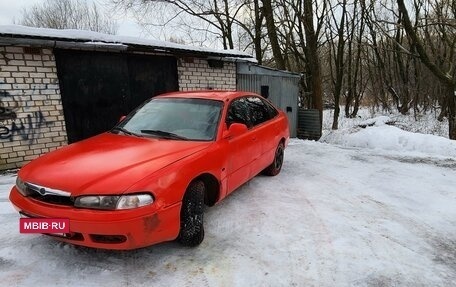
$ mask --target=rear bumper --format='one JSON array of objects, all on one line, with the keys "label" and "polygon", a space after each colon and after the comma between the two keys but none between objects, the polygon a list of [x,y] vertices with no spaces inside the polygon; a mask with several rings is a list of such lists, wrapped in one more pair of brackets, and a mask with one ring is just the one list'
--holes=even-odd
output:
[{"label": "rear bumper", "polygon": [[111,211],[79,209],[71,207],[53,205],[34,200],[23,196],[13,187],[10,194],[10,200],[18,211],[30,217],[55,218],[68,218],[70,221],[70,233],[66,235],[68,237],[55,237],[56,239],[74,244],[95,248],[123,250],[135,249],[166,241],[173,240],[178,236],[180,225],[180,216],[181,202],[176,204],[158,209],[153,205],[130,210]]}]

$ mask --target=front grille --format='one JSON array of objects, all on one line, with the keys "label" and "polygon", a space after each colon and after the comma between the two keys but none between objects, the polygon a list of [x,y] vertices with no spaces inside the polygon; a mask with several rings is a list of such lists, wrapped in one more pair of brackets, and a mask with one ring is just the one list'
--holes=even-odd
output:
[{"label": "front grille", "polygon": [[74,199],[70,195],[70,193],[62,191],[44,187],[29,183],[25,183],[27,190],[26,189],[27,196],[36,200],[52,204],[68,206],[74,206]]},{"label": "front grille", "polygon": [[74,204],[74,200],[70,197],[61,196],[57,195],[47,195],[43,196],[39,193],[33,192],[34,193],[30,193],[29,197],[34,199],[40,201],[52,204],[69,206],[73,206]]}]

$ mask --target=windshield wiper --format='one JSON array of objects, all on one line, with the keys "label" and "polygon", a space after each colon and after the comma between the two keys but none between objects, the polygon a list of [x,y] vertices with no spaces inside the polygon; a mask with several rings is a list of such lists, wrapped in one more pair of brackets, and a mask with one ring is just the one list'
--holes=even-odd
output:
[{"label": "windshield wiper", "polygon": [[114,127],[110,130],[111,132],[116,131],[120,131],[125,134],[134,136],[138,137],[142,137],[141,135],[134,133],[124,128],[120,127]]},{"label": "windshield wiper", "polygon": [[141,130],[142,133],[148,134],[155,135],[165,138],[183,140],[188,140],[188,138],[178,135],[173,133],[160,130]]}]

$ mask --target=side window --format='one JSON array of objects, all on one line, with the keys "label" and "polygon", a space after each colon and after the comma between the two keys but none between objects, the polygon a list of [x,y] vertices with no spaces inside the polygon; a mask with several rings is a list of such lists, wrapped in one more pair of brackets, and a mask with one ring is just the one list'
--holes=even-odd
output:
[{"label": "side window", "polygon": [[273,118],[278,115],[278,111],[276,109],[271,103],[267,101],[263,101],[265,104],[269,114],[270,118]]},{"label": "side window", "polygon": [[[276,114],[275,115],[273,111],[271,111],[272,107],[270,107],[268,103],[264,102],[263,100],[258,97],[253,96],[247,98],[250,107],[252,124],[255,126],[260,124],[268,120],[273,118]],[[277,113],[277,110],[276,112],[274,108],[275,113]]]},{"label": "side window", "polygon": [[241,98],[234,100],[230,105],[226,120],[228,127],[233,123],[241,123],[247,125],[248,129],[252,127],[252,123],[250,115],[249,105],[246,98]]}]

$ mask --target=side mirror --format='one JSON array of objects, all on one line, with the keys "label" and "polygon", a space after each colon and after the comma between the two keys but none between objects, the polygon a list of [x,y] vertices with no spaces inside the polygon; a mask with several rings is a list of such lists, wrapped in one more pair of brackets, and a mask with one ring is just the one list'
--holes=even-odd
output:
[{"label": "side mirror", "polygon": [[248,131],[248,129],[246,125],[241,123],[232,123],[229,128],[229,129],[224,131],[223,136],[224,139],[226,139],[238,136]]},{"label": "side mirror", "polygon": [[122,115],[119,120],[119,123],[123,121],[126,117],[125,115]]}]

